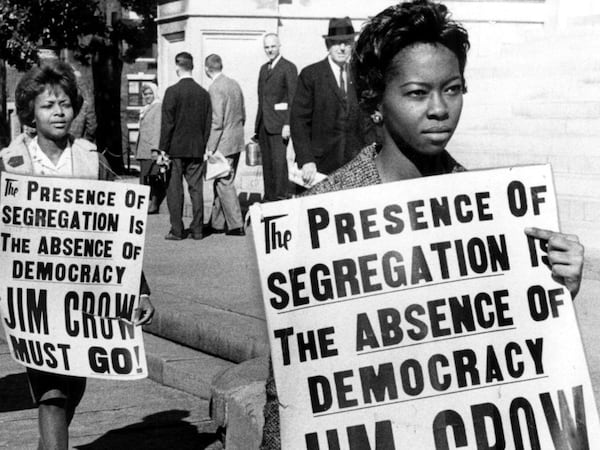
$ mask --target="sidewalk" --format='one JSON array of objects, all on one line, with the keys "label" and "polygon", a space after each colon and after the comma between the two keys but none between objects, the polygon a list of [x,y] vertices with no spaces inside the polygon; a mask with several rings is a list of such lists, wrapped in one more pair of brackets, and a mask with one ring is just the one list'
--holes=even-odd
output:
[{"label": "sidewalk", "polygon": [[[70,447],[85,450],[99,450],[186,449],[220,448],[213,422],[209,417],[209,406],[208,401],[174,389],[163,386],[149,379],[132,382],[101,381],[89,379],[85,395],[70,428]],[[31,401],[24,369],[9,356],[7,344],[0,340],[0,450],[32,450],[37,448],[38,427],[37,422],[37,411]]]}]

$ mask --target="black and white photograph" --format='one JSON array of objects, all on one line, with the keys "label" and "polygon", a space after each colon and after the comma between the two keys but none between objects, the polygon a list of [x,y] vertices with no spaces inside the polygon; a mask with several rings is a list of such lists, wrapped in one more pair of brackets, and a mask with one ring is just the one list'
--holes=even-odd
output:
[{"label": "black and white photograph", "polygon": [[0,450],[595,450],[600,446],[600,163],[600,1],[591,0],[0,0]]}]

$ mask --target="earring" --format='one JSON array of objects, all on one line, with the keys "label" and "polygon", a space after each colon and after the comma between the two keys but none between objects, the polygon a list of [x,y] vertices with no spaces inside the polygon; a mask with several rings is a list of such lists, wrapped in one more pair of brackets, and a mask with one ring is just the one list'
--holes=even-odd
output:
[{"label": "earring", "polygon": [[383,117],[381,113],[379,111],[375,111],[370,117],[374,124],[379,124],[383,121]]}]

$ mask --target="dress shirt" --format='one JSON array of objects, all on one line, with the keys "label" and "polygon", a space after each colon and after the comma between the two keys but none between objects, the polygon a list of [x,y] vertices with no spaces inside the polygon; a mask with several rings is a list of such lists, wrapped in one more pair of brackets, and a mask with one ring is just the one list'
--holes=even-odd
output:
[{"label": "dress shirt", "polygon": [[[334,62],[330,56],[328,56],[328,60],[332,71],[340,89],[343,87],[340,85],[340,65]],[[348,87],[347,81],[348,73],[347,69],[348,69],[349,62],[345,62],[343,70],[343,84],[344,82],[343,91],[347,93],[347,85]]]},{"label": "dress shirt", "polygon": [[275,59],[269,62],[268,69],[271,70],[272,70],[281,58],[281,55],[278,55]]}]

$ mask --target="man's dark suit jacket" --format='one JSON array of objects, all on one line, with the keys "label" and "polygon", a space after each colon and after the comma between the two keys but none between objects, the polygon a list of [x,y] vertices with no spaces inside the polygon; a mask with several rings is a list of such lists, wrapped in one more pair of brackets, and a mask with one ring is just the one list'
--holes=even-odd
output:
[{"label": "man's dark suit jacket", "polygon": [[165,151],[170,157],[181,158],[203,158],[207,141],[210,133],[212,117],[211,102],[208,92],[191,78],[183,78],[175,84],[167,88],[162,105],[161,133],[159,146],[160,150]]},{"label": "man's dark suit jacket", "polygon": [[[268,69],[269,62],[260,67],[258,86],[258,108],[255,125],[255,135],[259,134],[261,121],[268,134],[281,134],[282,126],[290,124],[290,111],[296,88],[297,76],[297,70],[295,65],[282,57],[270,72]],[[287,105],[283,110],[283,104]],[[275,105],[279,105],[276,111]]]},{"label": "man's dark suit jacket", "polygon": [[327,58],[304,68],[300,73],[291,112],[291,135],[298,165],[300,169],[305,163],[315,162],[319,172],[328,174],[352,159],[373,137],[368,120],[359,108],[355,90],[352,80],[348,79],[346,101],[340,90]]}]

